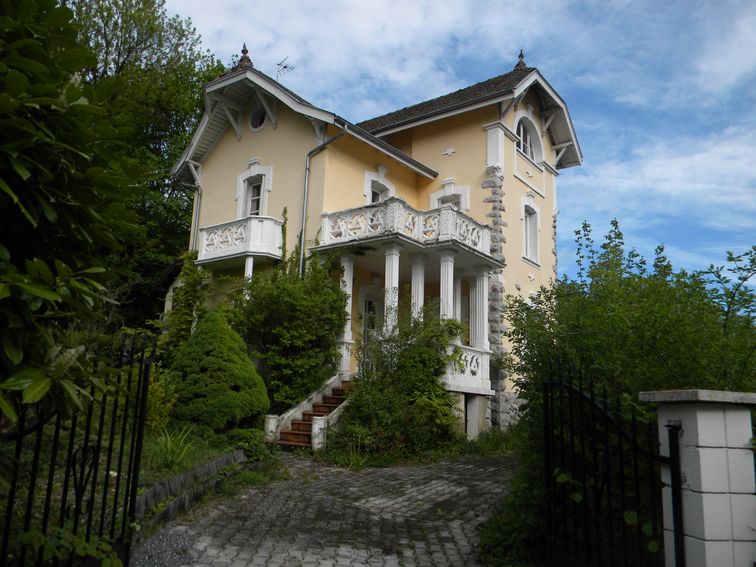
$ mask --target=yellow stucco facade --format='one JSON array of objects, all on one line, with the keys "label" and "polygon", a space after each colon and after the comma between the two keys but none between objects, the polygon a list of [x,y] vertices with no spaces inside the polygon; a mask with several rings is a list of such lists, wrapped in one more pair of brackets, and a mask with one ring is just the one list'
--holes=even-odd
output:
[{"label": "yellow stucco facade", "polygon": [[[343,281],[351,296],[351,320],[344,334],[345,344],[363,334],[367,304],[386,318],[390,286],[400,289],[414,302],[438,299],[443,313],[467,323],[463,344],[481,366],[449,382],[447,387],[462,397],[460,404],[469,408],[477,431],[492,420],[482,401],[511,392],[510,382],[488,376],[489,353],[504,347],[500,307],[506,293],[526,297],[556,277],[556,179],[559,169],[580,163],[581,156],[565,105],[535,69],[521,67],[502,77],[502,86],[483,101],[472,98],[468,105],[449,105],[441,96],[430,111],[407,109],[356,126],[303,101],[249,66],[222,78],[206,87],[207,112],[197,135],[174,171],[177,177],[193,180],[197,188],[191,242],[202,264],[212,271],[253,276],[256,265],[264,267],[280,258],[281,226],[284,208],[288,211],[285,240],[291,252],[305,224],[304,247],[340,250],[359,243],[369,253],[343,260],[350,282]],[[265,122],[252,124],[265,108]],[[346,361],[342,370],[354,370],[354,361]]]}]

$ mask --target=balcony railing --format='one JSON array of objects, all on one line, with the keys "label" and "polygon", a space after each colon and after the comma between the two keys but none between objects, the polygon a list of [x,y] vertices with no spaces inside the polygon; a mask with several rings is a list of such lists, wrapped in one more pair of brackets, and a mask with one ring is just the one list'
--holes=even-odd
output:
[{"label": "balcony railing", "polygon": [[454,361],[450,362],[442,379],[447,388],[453,391],[458,391],[483,394],[490,393],[490,351],[466,346],[457,345],[453,348],[461,349],[460,356]]},{"label": "balcony railing", "polygon": [[216,260],[248,255],[281,258],[282,236],[282,221],[271,217],[257,216],[250,216],[246,218],[200,228],[200,245],[198,257],[199,262]]},{"label": "balcony railing", "polygon": [[426,211],[417,210],[398,198],[392,197],[383,202],[331,213],[324,213],[322,217],[322,234],[323,244],[332,244],[391,234],[400,234],[421,243],[438,243],[446,241],[457,241],[485,254],[490,254],[491,233],[489,227],[476,221],[449,205]]}]

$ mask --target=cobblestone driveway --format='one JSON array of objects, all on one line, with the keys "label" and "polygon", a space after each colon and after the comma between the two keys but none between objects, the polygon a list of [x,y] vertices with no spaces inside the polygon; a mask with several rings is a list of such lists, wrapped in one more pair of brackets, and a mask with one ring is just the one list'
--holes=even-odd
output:
[{"label": "cobblestone driveway", "polygon": [[476,566],[477,526],[490,515],[493,506],[508,489],[514,462],[508,458],[465,457],[429,465],[368,469],[356,473],[338,467],[319,465],[306,458],[284,454],[282,458],[293,478],[262,488],[251,488],[234,497],[199,507],[190,516],[170,523],[135,551],[131,564],[140,567],[189,565],[242,567],[247,566]]}]

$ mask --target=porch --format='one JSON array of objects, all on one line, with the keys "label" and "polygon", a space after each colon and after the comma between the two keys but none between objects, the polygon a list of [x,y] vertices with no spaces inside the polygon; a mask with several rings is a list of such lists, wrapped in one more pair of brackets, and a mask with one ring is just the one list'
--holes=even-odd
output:
[{"label": "porch", "polygon": [[391,329],[396,323],[401,296],[407,295],[414,316],[420,316],[427,300],[437,300],[441,317],[459,320],[466,328],[458,343],[449,348],[458,348],[461,353],[457,363],[450,364],[442,378],[447,390],[460,394],[460,406],[471,408],[471,398],[493,395],[489,376],[490,358],[488,307],[489,273],[501,266],[490,254],[491,229],[448,205],[427,211],[416,210],[397,197],[385,201],[352,209],[323,214],[321,235],[322,243],[314,249],[340,251],[343,274],[341,285],[348,297],[347,312],[349,319],[340,340],[342,351],[342,376],[357,370],[352,350],[355,340],[376,327]]}]

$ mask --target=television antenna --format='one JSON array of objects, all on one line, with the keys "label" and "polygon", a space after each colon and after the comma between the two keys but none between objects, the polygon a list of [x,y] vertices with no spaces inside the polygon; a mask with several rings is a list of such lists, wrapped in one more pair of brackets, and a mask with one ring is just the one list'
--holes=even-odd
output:
[{"label": "television antenna", "polygon": [[288,72],[294,70],[295,66],[291,64],[286,63],[289,57],[288,55],[283,59],[277,63],[276,81],[279,82],[279,78]]}]

